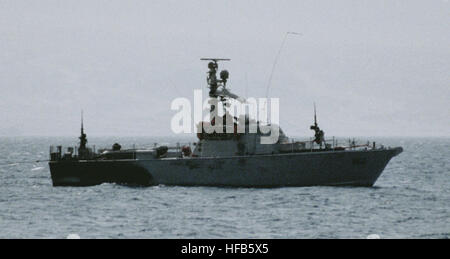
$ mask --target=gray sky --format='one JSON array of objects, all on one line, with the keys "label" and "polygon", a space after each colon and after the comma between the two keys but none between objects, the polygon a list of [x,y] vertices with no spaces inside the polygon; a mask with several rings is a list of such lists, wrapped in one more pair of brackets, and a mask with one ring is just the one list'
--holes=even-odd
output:
[{"label": "gray sky", "polygon": [[311,135],[310,127],[313,117],[313,100],[317,105],[320,125],[328,136],[450,136],[450,2],[446,0],[400,1],[320,1],[281,1],[244,0],[210,1],[79,1],[38,1],[0,0],[0,135],[78,135],[80,110],[84,109],[87,135],[171,135],[170,121],[175,112],[170,110],[170,103],[176,97],[193,98],[193,88],[205,88],[206,63],[199,61],[201,57],[229,57],[233,61],[222,65],[231,72],[229,86],[234,93],[265,98],[266,86],[275,57],[286,31],[302,32],[303,36],[288,38],[275,71],[269,96],[280,98],[281,126],[288,135]]}]

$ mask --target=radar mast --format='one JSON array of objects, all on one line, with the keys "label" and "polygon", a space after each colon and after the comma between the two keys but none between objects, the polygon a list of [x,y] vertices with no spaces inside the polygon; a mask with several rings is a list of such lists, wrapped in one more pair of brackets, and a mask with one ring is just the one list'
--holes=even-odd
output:
[{"label": "radar mast", "polygon": [[222,70],[220,73],[220,80],[217,79],[218,61],[230,61],[230,59],[216,58],[201,58],[202,61],[210,61],[208,64],[209,72],[208,70],[207,82],[209,89],[210,87],[209,96],[213,98],[214,98],[219,96],[217,92],[218,88],[221,86],[225,89],[227,81],[229,77],[229,72],[226,70]]}]

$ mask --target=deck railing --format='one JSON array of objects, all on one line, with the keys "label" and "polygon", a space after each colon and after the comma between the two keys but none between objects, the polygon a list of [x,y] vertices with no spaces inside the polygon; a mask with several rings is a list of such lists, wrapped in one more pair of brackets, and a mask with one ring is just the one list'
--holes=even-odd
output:
[{"label": "deck railing", "polygon": [[294,150],[295,145],[299,145],[299,143],[303,143],[306,149],[314,150],[319,149],[333,149],[331,150],[339,149],[352,150],[361,148],[372,149],[377,149],[376,142],[364,141],[354,139],[349,139],[344,141],[333,137],[329,139],[325,139],[322,144],[317,144],[313,138],[306,139],[298,139],[290,138],[290,144],[292,144],[292,149]]},{"label": "deck railing", "polygon": [[[49,149],[49,155],[51,161],[64,160],[83,158],[92,159],[101,155],[105,151],[111,151],[111,148],[101,148],[97,149],[95,145],[87,147],[84,151],[80,152],[79,148],[75,146],[66,147],[60,146],[62,145],[56,146],[51,145]],[[172,145],[165,143],[163,144],[153,143],[153,146],[147,145],[143,145],[141,148],[134,144],[129,148],[120,149],[123,151],[134,151],[133,159],[136,159],[136,150],[155,150],[159,147],[166,146],[170,152],[182,152],[183,147],[188,146],[193,151],[194,142],[178,142]]]},{"label": "deck railing", "polygon": [[[354,139],[350,139],[343,141],[333,137],[329,139],[325,139],[321,146],[315,142],[313,138],[306,139],[300,139],[290,138],[288,143],[281,143],[284,147],[282,152],[297,152],[301,151],[304,152],[309,150],[311,152],[319,150],[341,150],[370,149],[384,148],[383,146],[377,147],[375,142],[370,142],[368,141],[364,142]],[[68,147],[64,148],[61,146],[50,146],[49,154],[51,161],[77,159],[94,159],[100,156],[104,151],[111,151],[111,148],[103,148],[97,149],[95,145],[92,145],[81,152],[77,147]],[[170,152],[182,153],[182,149],[187,146],[192,150],[194,150],[195,142],[177,142],[174,146],[167,143],[161,145],[157,143],[153,143],[153,145],[143,145],[142,149],[134,144],[128,149],[120,149],[123,151],[133,151],[134,153],[133,158],[136,159],[136,150],[149,150],[153,149],[155,150],[159,147],[166,146]]]}]

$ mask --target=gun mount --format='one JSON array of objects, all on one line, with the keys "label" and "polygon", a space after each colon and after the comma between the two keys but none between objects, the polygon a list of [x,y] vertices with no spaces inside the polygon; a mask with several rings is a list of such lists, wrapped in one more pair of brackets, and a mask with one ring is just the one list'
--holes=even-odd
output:
[{"label": "gun mount", "polygon": [[314,142],[320,145],[321,148],[324,141],[324,131],[319,128],[317,121],[316,111],[316,107],[314,103],[314,125],[310,126],[310,129],[315,131],[314,137]]}]

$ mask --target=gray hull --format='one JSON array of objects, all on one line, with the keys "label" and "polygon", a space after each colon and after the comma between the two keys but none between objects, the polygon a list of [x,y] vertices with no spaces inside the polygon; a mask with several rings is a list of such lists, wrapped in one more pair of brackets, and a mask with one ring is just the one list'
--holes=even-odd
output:
[{"label": "gray hull", "polygon": [[92,185],[107,182],[115,182],[132,184],[149,185],[216,186],[245,187],[311,186],[322,185],[372,186],[376,181],[391,158],[402,152],[402,148],[375,150],[313,152],[229,157],[219,158],[156,159],[147,160],[103,161],[49,162],[54,186],[63,185]]}]

